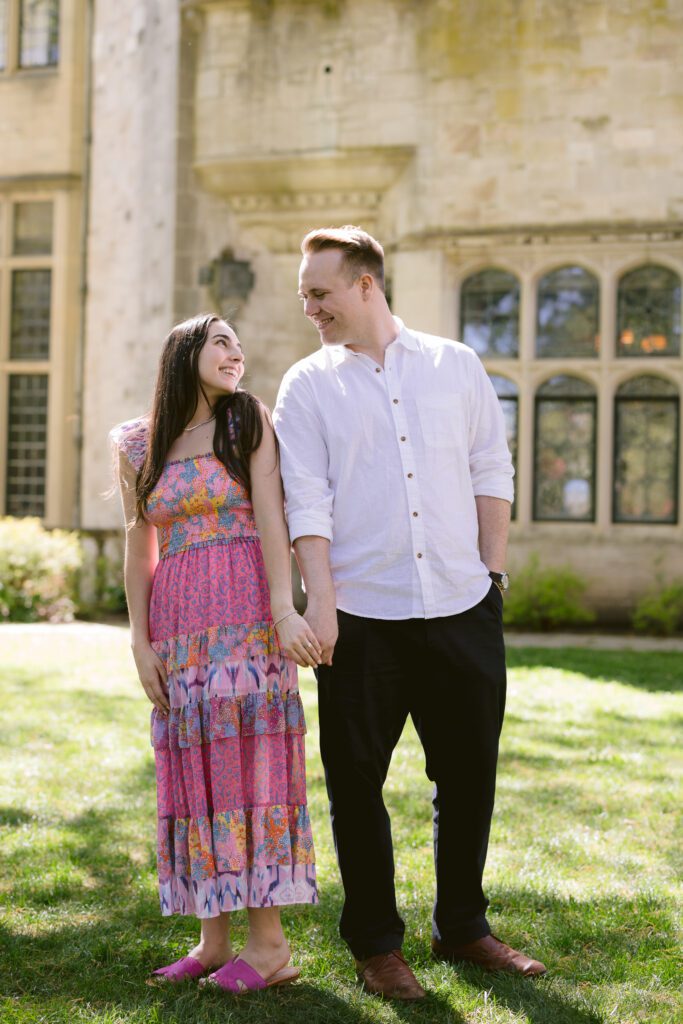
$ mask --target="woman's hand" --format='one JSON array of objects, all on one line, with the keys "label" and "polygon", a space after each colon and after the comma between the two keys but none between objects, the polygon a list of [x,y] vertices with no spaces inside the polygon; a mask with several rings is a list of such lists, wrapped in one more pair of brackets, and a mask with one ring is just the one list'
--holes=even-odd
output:
[{"label": "woman's hand", "polygon": [[295,612],[281,619],[275,627],[280,645],[286,655],[302,667],[317,667],[321,662],[322,651],[314,632],[304,618]]},{"label": "woman's hand", "polygon": [[149,643],[134,645],[132,649],[139,678],[147,696],[159,713],[166,716],[170,710],[166,671],[162,661],[158,657]]},{"label": "woman's hand", "polygon": [[331,667],[333,654],[339,633],[336,605],[333,597],[319,600],[311,596],[308,601],[305,617],[318,638],[321,645],[321,662]]}]

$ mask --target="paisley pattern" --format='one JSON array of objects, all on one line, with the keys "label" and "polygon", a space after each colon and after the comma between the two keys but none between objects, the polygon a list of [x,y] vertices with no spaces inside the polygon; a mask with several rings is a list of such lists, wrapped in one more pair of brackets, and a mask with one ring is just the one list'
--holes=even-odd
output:
[{"label": "paisley pattern", "polygon": [[[273,626],[262,554],[250,500],[243,486],[231,478],[213,452],[195,457],[167,462],[148,503],[148,520],[157,527],[160,559],[155,572],[150,603],[150,634],[152,645],[166,667],[171,711],[167,718],[152,711],[151,734],[157,773],[157,860],[162,914],[192,914],[202,918],[241,908],[317,902],[315,862],[305,783],[304,714],[298,690],[296,665],[281,653]],[[122,423],[110,435],[138,472],[144,461],[148,437],[145,418]]]}]

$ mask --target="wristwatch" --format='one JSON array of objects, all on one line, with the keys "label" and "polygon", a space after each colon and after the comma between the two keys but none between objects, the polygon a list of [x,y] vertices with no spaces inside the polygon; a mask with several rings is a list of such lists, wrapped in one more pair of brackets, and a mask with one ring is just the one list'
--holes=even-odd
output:
[{"label": "wristwatch", "polygon": [[489,571],[489,576],[503,594],[509,590],[509,575],[507,571],[500,572]]}]

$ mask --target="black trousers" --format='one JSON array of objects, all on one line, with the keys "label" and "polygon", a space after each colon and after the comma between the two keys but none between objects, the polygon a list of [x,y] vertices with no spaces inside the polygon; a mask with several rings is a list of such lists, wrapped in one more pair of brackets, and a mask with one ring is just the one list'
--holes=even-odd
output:
[{"label": "black trousers", "polygon": [[505,656],[502,629],[502,596],[494,584],[484,599],[465,613],[441,618],[392,621],[362,618],[339,611],[339,637],[331,665],[318,668],[320,735],[334,838],[345,895],[339,931],[358,960],[401,947],[405,927],[396,906],[391,825],[381,794],[393,752],[410,714],[426,755],[426,775],[434,782],[433,815],[436,894],[433,917],[433,937],[447,943],[466,943],[489,934],[482,880],[494,801],[498,742],[504,714],[506,685]]}]

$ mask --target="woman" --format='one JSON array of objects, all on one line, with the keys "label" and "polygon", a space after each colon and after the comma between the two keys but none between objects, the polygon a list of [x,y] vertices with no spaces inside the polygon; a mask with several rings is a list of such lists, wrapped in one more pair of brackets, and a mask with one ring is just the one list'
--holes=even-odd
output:
[{"label": "woman", "polygon": [[[267,409],[239,386],[245,362],[237,335],[225,321],[205,313],[174,327],[163,345],[151,415],[122,424],[111,433],[119,453],[119,480],[126,524],[125,580],[134,656],[140,680],[152,704],[152,742],[155,750],[158,805],[157,857],[162,914],[194,914],[201,919],[201,936],[188,956],[153,973],[150,984],[199,977],[234,992],[289,982],[298,978],[280,922],[280,905],[317,902],[313,845],[306,803],[303,711],[297,687],[297,666],[318,666],[321,650],[313,631],[292,607],[289,540],[285,521],[276,442]],[[228,913],[244,906],[248,911],[249,938],[239,957],[232,959]]]}]

